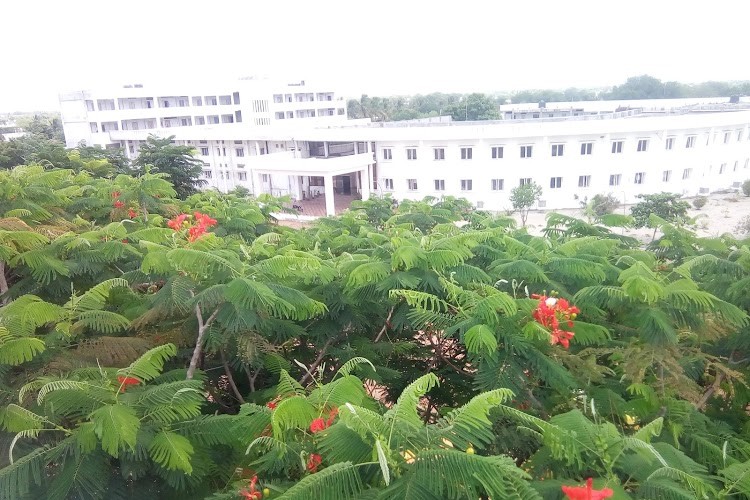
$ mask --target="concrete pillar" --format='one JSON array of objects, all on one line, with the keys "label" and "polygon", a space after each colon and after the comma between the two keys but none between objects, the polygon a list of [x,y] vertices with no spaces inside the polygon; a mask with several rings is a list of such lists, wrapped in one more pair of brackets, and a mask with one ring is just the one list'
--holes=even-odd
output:
[{"label": "concrete pillar", "polygon": [[326,157],[326,159],[329,155],[329,146],[327,141],[323,143],[324,147],[324,157]]},{"label": "concrete pillar", "polygon": [[360,173],[360,185],[362,200],[365,201],[369,200],[370,196],[370,185],[369,165],[364,169]]},{"label": "concrete pillar", "polygon": [[257,171],[253,170],[252,174],[253,180],[253,193],[256,197],[263,193],[262,174],[258,173]]},{"label": "concrete pillar", "polygon": [[332,175],[325,175],[324,178],[325,202],[326,206],[326,216],[334,216],[335,214],[334,192],[333,177]]}]

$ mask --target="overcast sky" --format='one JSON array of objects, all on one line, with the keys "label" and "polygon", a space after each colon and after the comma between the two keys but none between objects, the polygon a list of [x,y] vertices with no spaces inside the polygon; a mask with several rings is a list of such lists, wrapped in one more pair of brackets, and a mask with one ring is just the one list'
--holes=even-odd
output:
[{"label": "overcast sky", "polygon": [[750,66],[747,62],[747,21],[750,10],[746,1],[636,0],[614,2],[605,0],[424,1],[416,0],[204,0],[95,0],[4,0],[0,12],[0,111],[57,108],[57,91],[142,81],[220,78],[257,75],[331,81],[349,95],[516,90],[531,88],[599,87],[620,83],[630,76],[650,74],[664,80],[692,81],[750,79]]}]

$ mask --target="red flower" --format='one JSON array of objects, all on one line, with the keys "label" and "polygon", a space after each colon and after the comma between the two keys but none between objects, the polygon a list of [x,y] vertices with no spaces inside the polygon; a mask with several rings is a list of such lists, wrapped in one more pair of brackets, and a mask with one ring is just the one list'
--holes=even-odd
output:
[{"label": "red flower", "polygon": [[317,418],[312,421],[310,425],[310,432],[315,433],[320,432],[326,429],[332,425],[336,415],[338,414],[338,408],[334,408],[330,411],[328,419],[321,418]]},{"label": "red flower", "polygon": [[180,230],[182,227],[183,223],[187,217],[187,214],[181,214],[168,221],[167,226],[172,229],[176,231]]},{"label": "red flower", "polygon": [[593,490],[593,478],[588,478],[586,482],[586,486],[562,486],[562,490],[569,500],[601,500],[611,497],[615,494],[612,489],[606,488],[599,490]]},{"label": "red flower", "polygon": [[560,327],[560,320],[564,321],[570,329],[573,327],[573,321],[577,316],[580,311],[576,306],[571,306],[567,300],[562,298],[550,297],[543,295],[532,295],[532,298],[538,298],[539,302],[532,314],[533,318],[541,325],[551,331],[550,343],[554,345],[558,343],[567,349],[570,341],[574,336],[573,332],[562,330]]},{"label": "red flower", "polygon": [[196,221],[196,224],[202,226],[206,227],[211,227],[217,224],[217,221],[206,214],[202,214],[199,212],[194,212],[194,216]]},{"label": "red flower", "polygon": [[118,382],[121,384],[120,391],[121,393],[124,392],[129,385],[137,385],[141,382],[137,379],[132,377],[128,377],[119,375],[117,377]]},{"label": "red flower", "polygon": [[258,480],[257,475],[253,476],[249,482],[247,489],[242,489],[239,493],[247,500],[260,500],[264,497],[261,491],[256,490],[256,484]]},{"label": "red flower", "polygon": [[133,209],[129,209],[128,212],[128,214],[129,218],[133,219],[134,218],[138,215],[138,212],[137,211]]},{"label": "red flower", "polygon": [[276,401],[270,401],[266,403],[266,405],[267,407],[272,410],[276,409],[276,408],[278,404]]},{"label": "red flower", "polygon": [[128,243],[128,239],[124,239],[123,238],[122,243],[126,243],[126,244]]},{"label": "red flower", "polygon": [[310,455],[310,456],[307,462],[307,468],[309,472],[313,473],[317,472],[317,468],[321,465],[322,461],[321,455],[314,453]]},{"label": "red flower", "polygon": [[111,194],[112,198],[115,199],[119,198],[121,194],[119,191],[113,191]]},{"label": "red flower", "polygon": [[310,427],[310,431],[313,433],[321,432],[327,428],[326,421],[322,418],[316,418],[311,422]]},{"label": "red flower", "polygon": [[206,233],[206,228],[203,226],[197,225],[199,226],[193,226],[189,228],[188,233],[188,241],[193,242]]},{"label": "red flower", "polygon": [[125,205],[123,202],[118,199],[114,202],[113,206],[118,209],[124,207]]}]

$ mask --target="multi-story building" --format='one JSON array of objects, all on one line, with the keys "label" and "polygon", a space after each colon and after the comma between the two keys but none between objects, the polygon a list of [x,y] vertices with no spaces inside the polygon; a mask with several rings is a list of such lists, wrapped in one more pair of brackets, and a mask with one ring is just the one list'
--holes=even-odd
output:
[{"label": "multi-story building", "polygon": [[63,121],[69,146],[84,140],[90,144],[123,147],[132,158],[149,133],[173,137],[176,143],[193,146],[205,166],[203,176],[209,186],[226,191],[242,186],[257,194],[289,195],[296,199],[324,196],[327,213],[333,214],[335,195],[369,196],[371,191],[400,199],[450,195],[467,198],[479,208],[498,211],[510,208],[509,193],[514,186],[534,181],[544,189],[538,208],[571,208],[579,206],[579,201],[599,193],[611,193],[629,204],[639,194],[669,191],[688,196],[733,187],[750,176],[750,106],[746,103],[728,104],[728,98],[692,102],[652,101],[637,106],[619,103],[568,106],[549,103],[546,109],[572,110],[551,115],[527,118],[522,105],[501,121],[453,122],[444,118],[398,122],[372,123],[365,120],[346,120],[345,102],[332,91],[311,90],[307,85],[273,87],[252,82],[247,89],[229,86],[211,92],[159,91],[136,86],[108,93],[88,92],[61,95]]}]

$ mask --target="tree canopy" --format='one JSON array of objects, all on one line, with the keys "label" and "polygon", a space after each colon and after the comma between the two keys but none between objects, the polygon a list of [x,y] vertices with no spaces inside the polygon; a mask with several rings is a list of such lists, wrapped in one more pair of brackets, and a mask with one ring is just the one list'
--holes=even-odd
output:
[{"label": "tree canopy", "polygon": [[148,171],[165,174],[167,179],[171,182],[179,198],[183,199],[197,192],[199,187],[207,182],[200,178],[202,172],[203,164],[200,160],[194,157],[195,150],[188,146],[173,144],[174,136],[162,138],[150,134],[146,141],[141,144],[138,155],[133,164],[135,173],[140,174]]},{"label": "tree canopy", "polygon": [[466,200],[449,198],[408,201],[394,207],[388,198],[359,201],[341,216],[324,218],[303,230],[279,226],[267,211],[282,201],[205,190],[181,199],[163,171],[101,177],[85,169],[58,168],[45,162],[0,171],[0,438],[0,498],[172,499],[183,498],[463,499],[638,498],[750,498],[748,416],[750,239],[702,238],[664,218],[651,218],[660,236],[648,246],[618,233],[627,216],[605,217],[594,223],[551,212],[540,237],[515,226],[513,219],[476,210]]}]

